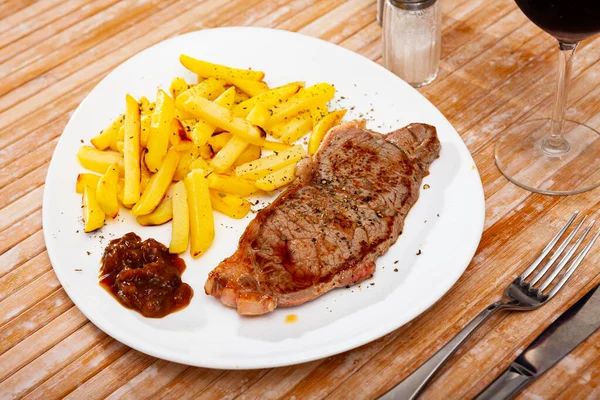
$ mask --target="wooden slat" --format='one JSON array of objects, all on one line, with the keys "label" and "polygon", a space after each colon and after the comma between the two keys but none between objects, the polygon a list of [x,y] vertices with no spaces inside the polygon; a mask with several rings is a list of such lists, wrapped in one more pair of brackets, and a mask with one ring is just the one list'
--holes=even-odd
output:
[{"label": "wooden slat", "polygon": [[[486,199],[486,227],[477,254],[455,286],[427,312],[385,337],[343,354],[295,366],[262,370],[226,371],[189,367],[144,355],[112,339],[88,322],[66,295],[50,266],[41,229],[41,205],[45,175],[55,146],[74,109],[103,77],[125,60],[149,46],[174,35],[219,26],[260,26],[291,30],[328,40],[381,64],[381,29],[375,20],[375,0],[182,0],[166,1],[82,0],[0,0],[0,247],[0,398],[87,398],[270,399],[375,398],[406,376],[457,333],[483,307],[498,298],[502,289],[555,232],[574,209],[600,217],[600,189],[574,196],[550,197],[530,193],[507,182],[493,163],[494,144],[501,134],[519,121],[551,114],[557,53],[555,41],[526,19],[512,0],[442,0],[443,17],[442,64],[436,82],[419,90],[449,118],[472,152],[483,182]],[[532,313],[505,313],[494,316],[455,355],[424,394],[425,399],[470,399],[498,375],[549,323],[599,280],[600,249],[595,248],[563,291],[551,303]],[[596,333],[516,398],[523,399],[590,399],[600,397],[600,335]],[[600,37],[582,42],[574,61],[574,77],[568,103],[570,118],[600,127]],[[572,162],[583,171],[590,167]]]}]

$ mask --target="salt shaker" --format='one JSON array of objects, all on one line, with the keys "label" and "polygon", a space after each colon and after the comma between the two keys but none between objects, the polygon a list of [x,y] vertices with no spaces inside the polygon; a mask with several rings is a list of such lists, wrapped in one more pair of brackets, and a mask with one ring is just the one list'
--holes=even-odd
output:
[{"label": "salt shaker", "polygon": [[441,49],[441,13],[440,0],[385,0],[383,18],[383,63],[385,67],[403,79],[414,87],[420,87],[431,83],[437,76],[439,65]]}]

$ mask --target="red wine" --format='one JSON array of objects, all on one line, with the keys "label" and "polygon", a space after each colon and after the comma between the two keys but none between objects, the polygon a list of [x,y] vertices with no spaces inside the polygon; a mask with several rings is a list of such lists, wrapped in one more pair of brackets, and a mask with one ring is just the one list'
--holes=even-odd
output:
[{"label": "red wine", "polygon": [[518,6],[533,23],[559,40],[566,43],[574,43],[582,40],[594,35],[600,31],[600,0],[515,0]]}]

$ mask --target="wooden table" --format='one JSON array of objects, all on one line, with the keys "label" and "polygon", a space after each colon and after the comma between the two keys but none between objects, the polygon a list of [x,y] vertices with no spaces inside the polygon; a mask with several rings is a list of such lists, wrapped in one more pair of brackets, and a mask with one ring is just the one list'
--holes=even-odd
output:
[{"label": "wooden table", "polygon": [[[511,0],[441,0],[444,11],[441,74],[433,84],[421,90],[453,123],[474,156],[484,184],[487,206],[485,231],[477,253],[464,275],[442,300],[411,323],[366,346],[333,357],[291,367],[261,370],[225,371],[189,367],[156,359],[128,348],[100,331],[81,314],[63,291],[53,271],[45,249],[41,223],[41,204],[45,175],[55,145],[73,110],[104,75],[128,58],[158,41],[186,32],[219,26],[252,25],[292,30],[329,40],[380,63],[381,57],[380,27],[375,21],[375,0],[178,0],[170,1],[68,0],[0,0],[0,261],[0,398],[24,397],[29,398],[174,398],[315,399],[319,398],[354,399],[375,398],[400,381],[459,331],[481,308],[498,298],[503,288],[575,209],[599,217],[599,189],[576,196],[554,197],[531,194],[509,183],[493,165],[493,146],[499,134],[513,123],[534,115],[549,115],[552,103],[557,53],[555,41],[528,21]],[[490,381],[555,318],[600,280],[600,245],[596,247],[568,285],[551,303],[532,313],[502,313],[488,322],[451,362],[425,394],[428,399],[459,399],[472,397]],[[600,399],[600,331],[520,395],[519,399]],[[600,37],[582,44],[574,65],[574,79],[569,100],[569,117],[600,128]]]}]

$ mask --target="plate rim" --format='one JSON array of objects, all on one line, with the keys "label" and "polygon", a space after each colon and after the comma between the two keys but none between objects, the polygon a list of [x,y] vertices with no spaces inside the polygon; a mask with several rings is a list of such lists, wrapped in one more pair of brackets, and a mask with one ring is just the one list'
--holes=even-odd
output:
[{"label": "plate rim", "polygon": [[[52,246],[46,248],[52,267],[62,287],[76,307],[91,322],[108,335],[131,348],[157,358],[192,366],[208,368],[233,370],[283,367],[321,359],[352,350],[376,340],[400,328],[418,317],[436,304],[446,295],[468,268],[479,246],[484,229],[485,217],[485,198],[481,177],[471,154],[459,133],[441,111],[422,94],[382,66],[359,54],[329,41],[296,32],[264,27],[244,26],[219,27],[194,31],[164,39],[138,52],[111,69],[86,95],[71,115],[60,136],[58,146],[71,122],[88,100],[92,91],[110,77],[113,72],[140,54],[156,47],[161,46],[185,36],[191,36],[208,31],[242,31],[249,30],[266,31],[300,37],[321,42],[351,54],[362,58],[378,68],[382,72],[390,75],[399,80],[415,92],[448,122],[465,147],[477,175],[476,193],[481,211],[477,216],[476,226],[477,234],[468,251],[465,264],[456,275],[445,280],[446,285],[441,285],[440,296],[429,305],[414,311],[413,316],[404,321],[391,320],[395,323],[382,324],[352,338],[330,345],[317,347],[320,351],[308,351],[292,359],[287,359],[283,356],[258,359],[263,362],[240,362],[235,365],[220,362],[214,357],[206,362],[198,362],[173,353],[161,353],[145,342],[134,342],[128,333],[108,327],[79,305],[70,285],[66,284],[66,272],[54,266],[58,256]],[[48,223],[48,205],[50,193],[46,190],[48,179],[57,163],[54,157],[55,149],[52,155],[44,183],[44,189],[42,203],[42,228],[45,244],[50,243],[49,231],[46,227]]]}]

